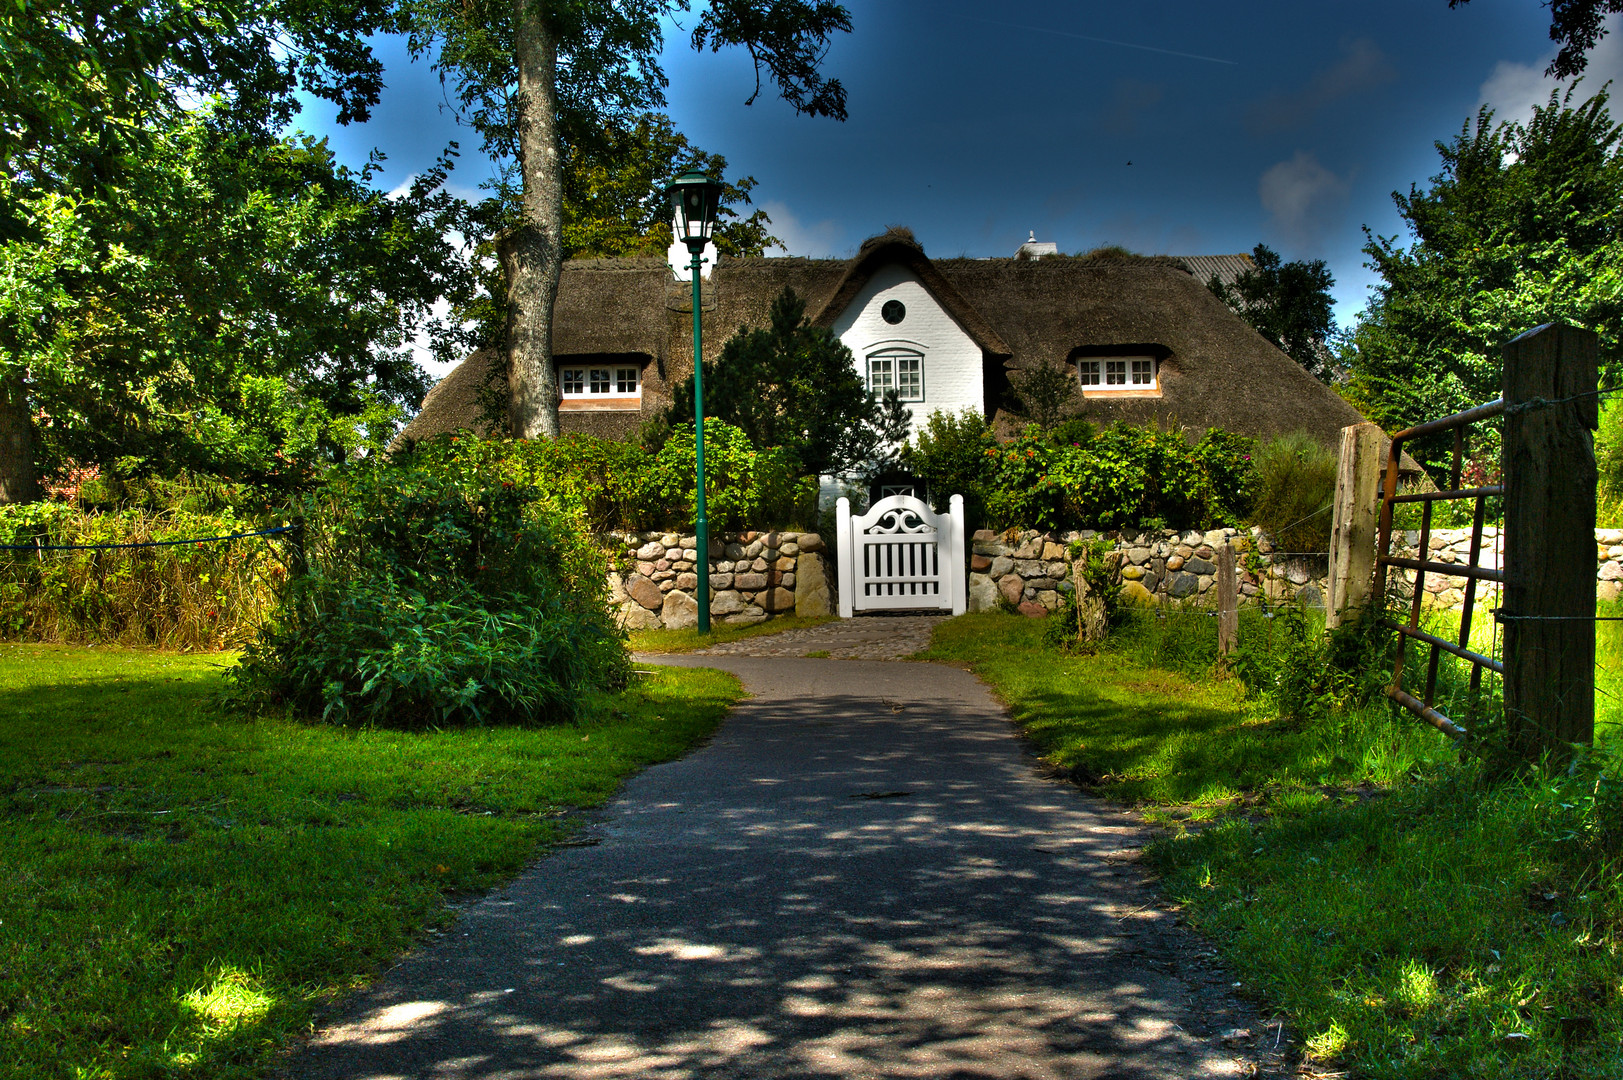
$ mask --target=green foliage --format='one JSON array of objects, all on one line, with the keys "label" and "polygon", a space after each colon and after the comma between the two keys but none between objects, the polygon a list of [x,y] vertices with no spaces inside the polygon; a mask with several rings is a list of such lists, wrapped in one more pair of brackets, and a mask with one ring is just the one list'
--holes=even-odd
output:
[{"label": "green foliage", "polygon": [[963,494],[967,521],[978,523],[985,520],[989,458],[998,445],[990,423],[979,409],[968,408],[957,414],[934,410],[900,452],[901,465],[909,472],[926,483],[935,510],[946,511],[951,494]]},{"label": "green foliage", "polygon": [[536,724],[574,719],[591,691],[622,686],[629,672],[622,638],[607,609],[603,561],[578,519],[548,504],[539,490],[505,479],[499,450],[473,440],[459,445],[444,440],[418,449],[407,464],[339,471],[304,500],[310,572],[291,581],[273,622],[247,650],[237,678],[242,698],[254,707],[280,709],[342,723],[413,728],[502,723]]},{"label": "green foliage", "polygon": [[1603,527],[1623,525],[1623,404],[1611,396],[1601,401],[1599,427],[1594,437],[1594,446],[1597,465],[1597,524]]},{"label": "green foliage", "polygon": [[[762,527],[766,524],[804,521],[812,512],[817,492],[815,477],[797,474],[791,456],[778,446],[755,449],[744,430],[726,423],[707,421],[705,428],[706,497],[708,519],[712,528],[737,530]],[[663,508],[664,520],[691,525],[696,511],[697,476],[694,428],[689,423],[675,425],[670,437],[654,456],[642,487],[645,505]]]},{"label": "green foliage", "polygon": [[1322,381],[1329,382],[1333,374],[1327,342],[1336,334],[1331,291],[1335,283],[1324,260],[1283,262],[1279,255],[1263,244],[1257,244],[1252,254],[1253,267],[1240,274],[1233,287],[1226,286],[1214,275],[1207,285],[1226,305],[1262,335]]},{"label": "green foliage", "polygon": [[1273,438],[1255,453],[1256,501],[1249,516],[1251,523],[1261,527],[1281,550],[1308,553],[1328,551],[1337,467],[1335,455],[1306,433],[1297,433]]},{"label": "green foliage", "polygon": [[1074,589],[1066,594],[1059,610],[1045,622],[1044,643],[1050,647],[1076,652],[1090,652],[1095,650],[1112,628],[1120,625],[1125,615],[1118,574],[1119,558],[1110,540],[1098,538],[1091,542],[1079,542],[1072,547],[1073,572],[1079,579]]},{"label": "green foliage", "polygon": [[[1394,431],[1493,399],[1501,390],[1502,345],[1542,322],[1562,321],[1598,332],[1604,383],[1614,382],[1623,353],[1623,256],[1623,145],[1604,90],[1580,105],[1571,105],[1573,90],[1536,108],[1530,122],[1496,123],[1486,106],[1451,142],[1438,144],[1444,167],[1427,188],[1394,197],[1411,235],[1407,249],[1398,246],[1396,237],[1369,236],[1365,249],[1382,280],[1356,327],[1346,359],[1353,373],[1349,396],[1371,419]],[[1410,444],[1408,449],[1439,478],[1452,446],[1444,435]],[[1488,433],[1482,451],[1497,457],[1496,434]]]},{"label": "green foliage", "polygon": [[[13,640],[205,650],[239,647],[251,639],[273,606],[286,572],[285,539],[252,538],[228,542],[117,550],[0,552],[0,637]],[[0,544],[116,544],[228,535],[263,528],[267,515],[208,505],[209,498],[171,498],[168,508],[138,507],[92,511],[62,501],[0,506]]]},{"label": "green foliage", "polygon": [[308,1033],[323,1010],[455,918],[450,899],[483,893],[502,884],[574,832],[575,811],[603,805],[638,768],[682,755],[714,731],[740,692],[735,678],[716,671],[658,668],[618,695],[599,697],[577,725],[416,733],[348,729],[226,712],[219,702],[228,685],[221,658],[122,649],[0,645],[0,795],[4,972],[0,977],[0,1073],[30,1080],[191,1076],[219,1080],[271,1076],[286,1067],[286,1048]]},{"label": "green foliage", "polygon": [[1020,526],[1055,531],[1077,528],[1110,529],[1128,527],[1181,528],[1227,524],[1236,501],[1246,498],[1249,468],[1244,456],[1249,442],[1235,435],[1211,434],[1193,449],[1179,432],[1117,425],[1100,432],[1083,421],[1063,423],[1049,436],[1033,426],[1014,439],[988,451],[987,508],[989,519],[997,526]]},{"label": "green foliage", "polygon": [[[553,440],[482,440],[467,436],[447,436],[419,448],[423,452],[441,454],[448,447],[478,448],[505,480],[545,491],[561,507],[578,516],[592,533],[662,528],[686,530],[693,526],[696,500],[696,458],[693,426],[685,424],[665,429],[656,448],[573,432]],[[713,529],[732,529],[783,526],[806,521],[815,498],[815,479],[797,475],[787,454],[775,446],[757,449],[740,429],[713,419],[706,424],[707,513]]]},{"label": "green foliage", "polygon": [[434,301],[466,285],[461,257],[444,235],[458,214],[458,202],[437,190],[449,166],[444,162],[399,199],[371,187],[371,169],[356,174],[338,165],[326,144],[305,138],[272,139],[239,129],[219,112],[203,112],[150,132],[145,153],[122,165],[120,182],[93,199],[41,195],[29,207],[38,238],[0,245],[0,379],[21,380],[33,419],[40,463],[48,474],[70,463],[117,465],[120,472],[173,473],[182,469],[295,487],[322,465],[380,451],[427,386],[406,348],[412,328],[431,322]]},{"label": "green foliage", "polygon": [[[563,243],[567,257],[664,256],[673,239],[670,207],[663,188],[668,180],[686,171],[697,170],[719,179],[726,176],[727,159],[693,146],[663,113],[644,113],[623,127],[611,126],[565,144]],[[769,233],[770,219],[760,208],[743,218],[735,207],[749,207],[756,180],[745,177],[725,182],[713,238],[719,252],[728,257],[760,256],[781,242]]]},{"label": "green foliage", "polygon": [[1012,382],[1014,411],[1044,431],[1049,431],[1057,425],[1079,397],[1079,384],[1074,368],[1061,363],[1039,363],[1013,376]]},{"label": "green foliage", "polygon": [[[703,365],[706,419],[713,415],[741,429],[756,446],[785,448],[801,472],[813,475],[847,475],[855,471],[872,473],[886,464],[892,447],[905,440],[910,414],[892,395],[880,403],[856,369],[851,353],[828,328],[811,325],[805,316],[805,302],[787,287],[772,303],[769,327],[750,331],[742,327],[723,347],[718,359]],[[691,378],[676,386],[667,419],[673,424],[694,420],[694,384]]]}]

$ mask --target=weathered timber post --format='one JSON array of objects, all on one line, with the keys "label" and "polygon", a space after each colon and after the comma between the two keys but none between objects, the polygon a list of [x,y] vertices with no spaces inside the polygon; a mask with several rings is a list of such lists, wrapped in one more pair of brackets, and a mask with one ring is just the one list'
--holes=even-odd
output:
[{"label": "weathered timber post", "polygon": [[1590,331],[1553,323],[1525,332],[1504,347],[1503,398],[1506,406],[1501,464],[1505,489],[1504,548],[1504,702],[1512,748],[1527,761],[1593,740],[1595,641],[1594,527],[1597,474],[1591,432],[1598,424],[1598,337]]},{"label": "weathered timber post", "polygon": [[1238,642],[1238,599],[1236,553],[1231,543],[1225,543],[1217,552],[1217,570],[1216,585],[1218,609],[1218,649],[1220,655],[1229,655],[1236,650]]},{"label": "weathered timber post", "polygon": [[1385,435],[1378,425],[1366,422],[1342,427],[1330,546],[1326,629],[1336,628],[1369,601],[1375,566],[1380,475],[1384,462]]}]

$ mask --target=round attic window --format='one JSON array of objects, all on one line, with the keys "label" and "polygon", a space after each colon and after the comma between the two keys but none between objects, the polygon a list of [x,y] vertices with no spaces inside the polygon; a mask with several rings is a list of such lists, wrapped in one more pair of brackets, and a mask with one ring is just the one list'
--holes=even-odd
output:
[{"label": "round attic window", "polygon": [[905,318],[906,310],[902,302],[893,299],[885,302],[881,309],[881,316],[886,323],[893,325],[899,324]]}]

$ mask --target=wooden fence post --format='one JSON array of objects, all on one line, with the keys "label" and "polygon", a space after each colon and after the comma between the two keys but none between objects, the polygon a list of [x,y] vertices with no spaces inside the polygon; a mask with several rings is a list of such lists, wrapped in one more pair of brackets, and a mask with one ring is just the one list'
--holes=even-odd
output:
[{"label": "wooden fence post", "polygon": [[1506,406],[1501,464],[1505,488],[1504,549],[1504,706],[1512,748],[1527,761],[1593,740],[1595,641],[1595,499],[1597,475],[1591,433],[1598,423],[1598,339],[1596,333],[1560,324],[1547,324],[1520,335],[1504,347],[1503,396]]},{"label": "wooden fence post", "polygon": [[1216,585],[1218,609],[1218,650],[1220,655],[1228,655],[1236,651],[1238,634],[1238,599],[1236,553],[1231,543],[1226,542],[1217,552],[1217,570]]},{"label": "wooden fence post", "polygon": [[1379,425],[1366,422],[1342,427],[1330,546],[1326,625],[1331,630],[1354,616],[1357,609],[1369,602],[1375,567],[1379,489],[1386,439]]}]

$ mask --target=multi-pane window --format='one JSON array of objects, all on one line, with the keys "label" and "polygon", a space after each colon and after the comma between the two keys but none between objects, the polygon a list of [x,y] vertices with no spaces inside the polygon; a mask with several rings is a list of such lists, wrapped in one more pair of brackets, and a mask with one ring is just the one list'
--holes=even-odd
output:
[{"label": "multi-pane window", "polygon": [[639,397],[640,370],[637,366],[589,367],[559,366],[559,383],[562,395],[566,398],[583,397]]},{"label": "multi-pane window", "polygon": [[1105,390],[1119,389],[1124,390],[1157,390],[1157,366],[1154,357],[1124,357],[1120,358],[1082,359],[1077,362],[1079,380],[1085,391],[1090,389]]},{"label": "multi-pane window", "polygon": [[899,351],[889,351],[869,356],[869,388],[876,395],[882,398],[888,391],[895,390],[902,401],[924,401],[924,389],[922,358],[919,354]]}]

